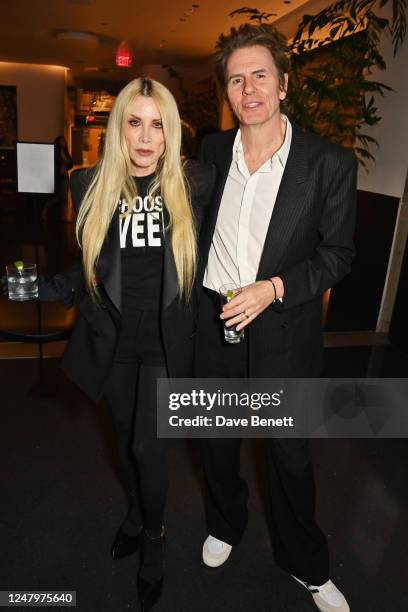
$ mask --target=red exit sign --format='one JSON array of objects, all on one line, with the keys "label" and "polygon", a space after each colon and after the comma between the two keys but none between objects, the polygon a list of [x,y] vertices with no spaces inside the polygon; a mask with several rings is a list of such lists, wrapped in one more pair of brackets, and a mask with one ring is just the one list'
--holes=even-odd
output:
[{"label": "red exit sign", "polygon": [[117,66],[122,67],[130,67],[132,64],[132,54],[130,48],[126,42],[122,42],[117,49],[115,61]]}]

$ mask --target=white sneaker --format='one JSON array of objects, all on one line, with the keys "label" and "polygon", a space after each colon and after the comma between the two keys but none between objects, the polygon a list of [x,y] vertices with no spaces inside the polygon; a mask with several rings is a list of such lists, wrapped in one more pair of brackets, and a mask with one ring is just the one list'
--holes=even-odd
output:
[{"label": "white sneaker", "polygon": [[349,606],[344,596],[337,588],[331,580],[329,580],[321,586],[314,586],[299,579],[292,575],[292,577],[305,587],[311,594],[318,609],[322,612],[350,612]]},{"label": "white sneaker", "polygon": [[215,568],[221,566],[228,558],[232,550],[232,546],[210,535],[209,535],[205,541],[203,545],[202,555],[203,561],[207,566]]}]

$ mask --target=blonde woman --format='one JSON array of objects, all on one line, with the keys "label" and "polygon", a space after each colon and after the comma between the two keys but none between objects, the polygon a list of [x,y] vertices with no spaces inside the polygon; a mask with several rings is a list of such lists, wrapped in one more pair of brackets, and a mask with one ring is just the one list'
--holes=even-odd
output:
[{"label": "blonde woman", "polygon": [[75,171],[71,177],[71,188],[75,207],[78,211],[77,236],[82,252],[81,265],[45,284],[40,291],[40,299],[58,299],[79,305],[79,316],[62,361],[64,372],[95,401],[105,398],[114,423],[121,460],[127,479],[130,504],[128,515],[118,531],[112,546],[112,557],[117,560],[142,548],[142,560],[138,578],[139,594],[143,610],[149,610],[161,596],[163,577],[163,520],[167,486],[164,440],[156,438],[156,378],[161,377],[186,377],[191,375],[195,307],[193,287],[196,265],[196,238],[204,208],[213,183],[213,169],[193,161],[183,167],[180,158],[181,131],[179,114],[174,98],[164,86],[154,80],[138,78],[132,81],[120,92],[109,119],[103,156],[95,168]]}]

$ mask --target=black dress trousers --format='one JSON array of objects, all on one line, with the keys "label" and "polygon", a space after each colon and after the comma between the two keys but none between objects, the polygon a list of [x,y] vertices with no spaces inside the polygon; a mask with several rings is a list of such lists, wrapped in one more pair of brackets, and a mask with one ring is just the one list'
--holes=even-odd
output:
[{"label": "black dress trousers", "polygon": [[[329,558],[326,538],[315,522],[315,485],[308,439],[272,439],[265,440],[270,495],[273,544],[276,561],[282,569],[313,585],[321,585],[329,579]],[[246,482],[240,476],[240,439],[202,439],[203,461],[207,488],[206,493],[206,520],[209,534],[232,545],[240,541],[247,523],[247,511],[248,489]],[[219,318],[221,308],[218,296],[214,291],[203,288],[200,299],[195,364],[196,376],[200,378],[239,378],[248,376],[248,345],[250,341],[250,325],[245,328],[245,339],[237,344],[227,344],[224,339],[222,322]]]}]

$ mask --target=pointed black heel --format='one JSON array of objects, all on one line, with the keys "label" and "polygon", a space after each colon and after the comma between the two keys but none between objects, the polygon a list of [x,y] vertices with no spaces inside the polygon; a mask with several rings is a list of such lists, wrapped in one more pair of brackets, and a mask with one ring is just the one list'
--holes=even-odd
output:
[{"label": "pointed black heel", "polygon": [[138,576],[138,586],[139,598],[141,606],[141,612],[147,612],[153,608],[160,599],[162,595],[163,583],[163,576],[159,580],[153,581],[146,581],[142,578]]},{"label": "pointed black heel", "polygon": [[117,560],[133,554],[140,548],[142,541],[143,528],[141,526],[139,533],[135,536],[130,536],[126,534],[123,530],[121,525],[118,531],[113,542],[111,549],[111,555],[113,560]]},{"label": "pointed black heel", "polygon": [[154,607],[161,597],[163,588],[164,554],[164,540],[165,542],[164,528],[162,528],[161,535],[153,538],[143,529],[143,550],[142,565],[137,580],[139,598],[142,612],[147,612]]}]

